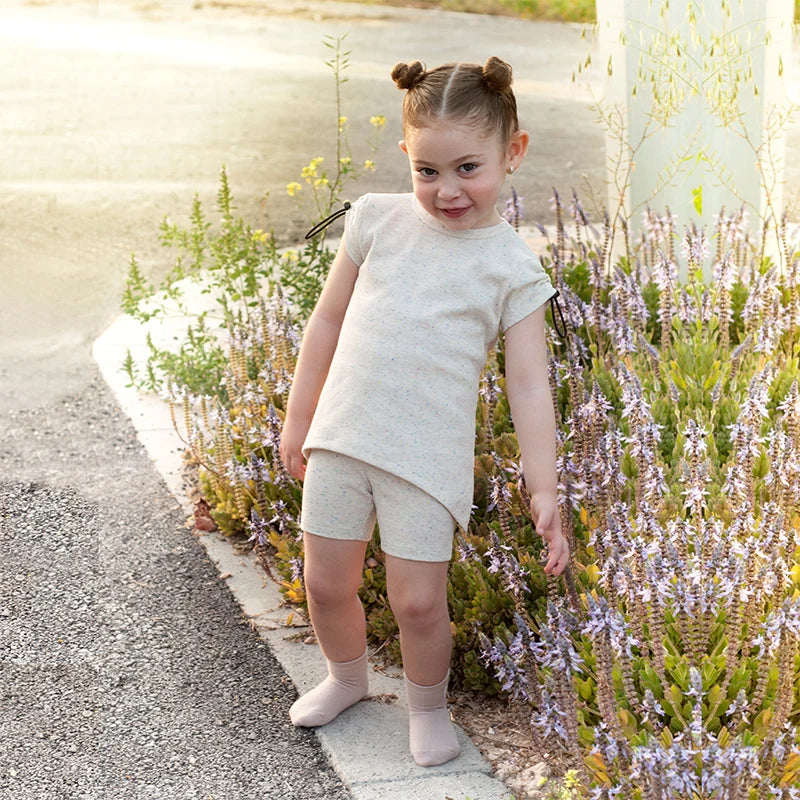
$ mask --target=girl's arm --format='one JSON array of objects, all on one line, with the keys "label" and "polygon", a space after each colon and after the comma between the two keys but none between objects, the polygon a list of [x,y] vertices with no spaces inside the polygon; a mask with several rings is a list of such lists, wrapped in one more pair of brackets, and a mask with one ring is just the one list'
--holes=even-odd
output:
[{"label": "girl's arm", "polygon": [[358,273],[358,268],[347,253],[342,239],[322,292],[305,329],[289,397],[280,446],[281,457],[288,472],[296,479],[303,479],[305,472],[305,462],[301,450],[313,417],[336,347],[343,319],[349,303]]},{"label": "girl's arm", "polygon": [[516,434],[520,448],[526,485],[531,496],[531,512],[537,533],[548,542],[549,557],[545,569],[545,573],[559,575],[569,561],[569,546],[562,533],[557,495],[555,416],[549,382],[544,324],[545,304],[505,331],[505,355],[506,389]]}]

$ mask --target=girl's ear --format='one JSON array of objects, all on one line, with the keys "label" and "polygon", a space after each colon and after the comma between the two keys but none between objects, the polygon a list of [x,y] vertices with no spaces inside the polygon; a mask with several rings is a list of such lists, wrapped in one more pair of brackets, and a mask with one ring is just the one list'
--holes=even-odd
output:
[{"label": "girl's ear", "polygon": [[520,128],[512,137],[507,149],[507,158],[508,166],[517,169],[520,165],[526,154],[530,139],[528,132]]},{"label": "girl's ear", "polygon": [[399,140],[398,145],[401,151],[407,155],[408,153],[406,145],[404,140]]}]

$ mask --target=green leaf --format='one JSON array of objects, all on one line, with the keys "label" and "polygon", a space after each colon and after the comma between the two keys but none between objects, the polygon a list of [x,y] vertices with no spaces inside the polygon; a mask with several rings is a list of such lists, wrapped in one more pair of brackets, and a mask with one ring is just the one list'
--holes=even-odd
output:
[{"label": "green leaf", "polygon": [[693,206],[698,215],[703,215],[703,189],[702,185],[698,186],[698,187],[691,190],[693,199]]}]

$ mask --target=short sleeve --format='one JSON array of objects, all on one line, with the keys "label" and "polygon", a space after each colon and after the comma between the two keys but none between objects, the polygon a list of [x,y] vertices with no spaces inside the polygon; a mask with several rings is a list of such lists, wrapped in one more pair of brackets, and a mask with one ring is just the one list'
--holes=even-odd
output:
[{"label": "short sleeve", "polygon": [[512,282],[507,293],[501,314],[500,327],[503,332],[536,310],[557,293],[537,257],[531,254],[530,258],[526,260]]},{"label": "short sleeve", "polygon": [[363,195],[355,201],[345,215],[344,242],[348,254],[354,263],[360,267],[366,258],[369,247],[369,243],[364,234],[364,217],[368,202],[368,195]]}]

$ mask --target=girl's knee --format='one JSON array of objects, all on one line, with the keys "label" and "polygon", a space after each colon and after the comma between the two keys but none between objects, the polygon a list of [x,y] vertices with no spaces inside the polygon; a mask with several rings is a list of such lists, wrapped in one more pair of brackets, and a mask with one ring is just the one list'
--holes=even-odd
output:
[{"label": "girl's knee", "polygon": [[358,585],[351,587],[344,586],[340,578],[323,570],[312,570],[306,569],[304,574],[305,590],[309,602],[318,607],[334,607],[351,602],[358,593]]},{"label": "girl's knee", "polygon": [[361,581],[365,543],[361,542],[330,540],[306,534],[306,548],[304,570],[305,589],[307,596],[312,603],[318,606],[334,607],[349,603],[357,596]]},{"label": "girl's knee", "polygon": [[399,596],[390,597],[390,605],[400,628],[428,627],[448,616],[448,611],[446,597],[442,597],[439,593],[424,593],[416,591],[402,592]]},{"label": "girl's knee", "polygon": [[389,602],[400,627],[426,627],[448,617],[447,596],[447,574],[448,564],[444,562],[417,562],[387,556],[387,585]]}]

